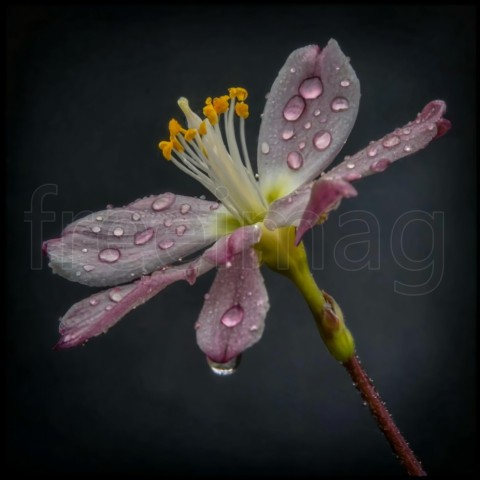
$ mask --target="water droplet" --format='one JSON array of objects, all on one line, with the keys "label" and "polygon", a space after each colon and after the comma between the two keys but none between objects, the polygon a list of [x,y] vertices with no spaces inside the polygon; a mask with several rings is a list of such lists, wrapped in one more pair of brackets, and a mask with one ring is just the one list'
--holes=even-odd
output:
[{"label": "water droplet", "polygon": [[304,128],[308,130],[309,129],[310,129],[312,125],[311,122],[307,122],[304,124]]},{"label": "water droplet", "polygon": [[88,251],[88,249],[87,248],[83,248],[81,251],[83,252],[81,253],[87,253]]},{"label": "water droplet", "polygon": [[236,357],[229,361],[225,363],[219,363],[214,361],[207,356],[207,361],[208,365],[213,373],[220,376],[227,376],[233,374],[236,370],[238,366],[239,362],[239,357]]},{"label": "water droplet", "polygon": [[340,84],[343,87],[347,87],[351,85],[350,80],[346,79],[345,79],[341,81]]},{"label": "water droplet", "polygon": [[349,107],[349,103],[347,99],[343,97],[337,97],[332,101],[331,105],[331,109],[335,112],[343,111],[348,109]]},{"label": "water droplet", "polygon": [[208,293],[207,292],[204,296],[204,299],[207,300],[210,298],[210,294]]},{"label": "water droplet", "polygon": [[299,88],[299,92],[302,97],[306,99],[316,99],[322,94],[323,90],[323,86],[321,81],[319,77],[312,77],[304,80]]},{"label": "water droplet", "polygon": [[305,100],[301,96],[297,95],[291,98],[287,103],[283,111],[283,115],[286,120],[291,121],[296,121],[303,113],[305,109]]},{"label": "water droplet", "polygon": [[173,222],[173,219],[171,217],[167,217],[164,221],[163,223],[165,227],[169,227],[172,226]]},{"label": "water droplet", "polygon": [[175,231],[178,236],[183,236],[187,228],[185,225],[181,225],[177,227]]},{"label": "water droplet", "polygon": [[399,144],[400,143],[400,139],[399,137],[395,135],[390,135],[392,136],[387,137],[382,143],[383,146],[387,148],[391,148]]},{"label": "water droplet", "polygon": [[256,174],[254,175],[257,180],[259,178],[259,174],[258,173],[254,173]]},{"label": "water droplet", "polygon": [[261,152],[264,154],[268,154],[270,150],[269,144],[266,142],[262,142],[261,147]]},{"label": "water droplet", "polygon": [[296,70],[293,66],[291,69],[290,67],[290,72],[293,73],[297,72],[296,71]]},{"label": "water droplet", "polygon": [[182,204],[180,208],[180,213],[183,214],[187,214],[191,209],[191,205],[186,203],[184,204]]},{"label": "water droplet", "polygon": [[304,141],[300,141],[302,142],[299,142],[298,146],[300,150],[303,150],[305,148],[306,144],[306,142]]},{"label": "water droplet", "polygon": [[105,307],[105,310],[109,311],[112,310],[113,306],[111,305],[109,305]]},{"label": "water droplet", "polygon": [[351,169],[355,168],[355,164],[351,162],[347,163],[346,167],[349,169]]},{"label": "water droplet", "polygon": [[404,128],[402,131],[403,134],[405,135],[409,135],[411,133],[411,129],[409,128]]},{"label": "water droplet", "polygon": [[287,203],[292,203],[293,201],[293,199],[290,195],[287,199]]},{"label": "water droplet", "polygon": [[101,261],[104,262],[109,263],[113,263],[117,261],[120,257],[120,252],[118,249],[114,248],[108,248],[101,251],[98,256]]},{"label": "water droplet", "polygon": [[435,125],[431,123],[429,124],[428,124],[427,128],[429,131],[433,131],[435,127]]},{"label": "water droplet", "polygon": [[164,239],[159,243],[159,247],[164,250],[171,248],[174,244],[175,242],[172,240]]},{"label": "water droplet", "polygon": [[373,172],[377,173],[382,172],[391,164],[390,160],[386,159],[380,159],[372,164],[370,168]]},{"label": "water droplet", "polygon": [[132,214],[132,219],[133,221],[137,221],[140,220],[141,216],[140,214],[135,212],[135,213]]},{"label": "water droplet", "polygon": [[204,200],[206,199],[206,196],[205,195],[201,195],[200,194],[199,199]]},{"label": "water droplet", "polygon": [[321,112],[320,109],[316,109],[313,113],[315,117],[318,117],[319,116]]},{"label": "water droplet", "polygon": [[377,149],[373,147],[372,147],[368,149],[367,152],[368,157],[372,158],[376,156],[377,154]]},{"label": "water droplet", "polygon": [[403,150],[406,152],[411,152],[412,150],[412,146],[408,145],[405,145]]},{"label": "water droplet", "polygon": [[81,275],[81,271],[77,271],[75,274],[77,277]]},{"label": "water droplet", "polygon": [[90,305],[94,306],[98,304],[98,300],[96,299],[90,299],[89,304],[90,302]]},{"label": "water droplet", "polygon": [[117,303],[119,302],[123,299],[123,295],[120,291],[116,290],[113,290],[109,292],[109,297],[112,301]]},{"label": "water droplet", "polygon": [[175,199],[175,195],[171,193],[165,193],[154,200],[151,206],[151,208],[155,211],[162,211],[168,208],[174,203]]},{"label": "water droplet", "polygon": [[287,166],[293,170],[297,170],[301,168],[303,164],[303,158],[301,154],[297,152],[293,151],[288,154],[287,159]]},{"label": "water droplet", "polygon": [[285,140],[287,140],[291,139],[294,135],[294,130],[290,127],[286,127],[282,134],[282,138]]},{"label": "water droplet", "polygon": [[136,233],[134,237],[134,244],[137,245],[143,245],[150,241],[153,237],[154,233],[154,229],[153,228],[149,228],[141,232]]},{"label": "water droplet", "polygon": [[209,208],[211,209],[209,210],[215,210],[219,208],[220,204],[216,202],[212,204],[211,204]]},{"label": "water droplet", "polygon": [[313,143],[316,149],[322,151],[328,148],[331,143],[332,138],[329,132],[325,131],[321,131],[317,133],[316,133],[314,137],[313,138]]},{"label": "water droplet", "polygon": [[221,320],[222,324],[229,328],[236,327],[243,319],[244,312],[242,307],[239,305],[235,305],[229,308],[222,316]]},{"label": "water droplet", "polygon": [[95,268],[94,266],[90,265],[84,265],[83,268],[86,272],[90,272],[94,270]]},{"label": "water droplet", "polygon": [[124,230],[120,227],[116,227],[113,232],[113,235],[117,237],[119,237],[123,236],[124,232]]},{"label": "water droplet", "polygon": [[91,228],[92,232],[97,233],[98,233],[102,230],[101,229],[99,226],[95,226]]},{"label": "water droplet", "polygon": [[101,216],[97,216],[96,219],[98,221],[103,221],[103,217]]},{"label": "water droplet", "polygon": [[256,325],[252,325],[249,329],[249,331],[254,332],[259,330],[259,327]]}]

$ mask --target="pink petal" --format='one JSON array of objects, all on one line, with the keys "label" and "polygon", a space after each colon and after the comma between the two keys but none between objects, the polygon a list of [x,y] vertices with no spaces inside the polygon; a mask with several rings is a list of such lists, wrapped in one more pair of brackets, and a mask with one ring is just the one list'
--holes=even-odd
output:
[{"label": "pink petal", "polygon": [[450,122],[442,117],[447,109],[444,101],[436,100],[427,104],[417,118],[379,140],[370,143],[368,147],[351,157],[346,157],[343,162],[324,175],[323,180],[341,178],[347,181],[353,181],[369,175],[383,171],[392,163],[404,157],[412,154],[426,147],[432,140],[445,134],[450,129]]},{"label": "pink petal", "polygon": [[220,267],[210,291],[207,295],[198,321],[195,325],[198,345],[211,361],[223,364],[229,362],[255,343],[261,338],[264,328],[264,322],[269,306],[268,297],[259,268],[257,256],[253,248],[235,256],[230,267]]},{"label": "pink petal", "polygon": [[219,204],[195,198],[166,193],[141,199],[125,207],[109,209],[91,214],[67,226],[63,232],[61,238],[49,240],[43,244],[50,258],[50,265],[54,272],[70,280],[91,286],[107,286],[128,282],[175,262],[181,257],[191,254],[215,241],[218,237],[216,223],[219,216],[226,214],[224,207],[216,208]]},{"label": "pink petal", "polygon": [[307,206],[303,212],[301,221],[296,233],[296,237],[295,244],[299,244],[305,232],[316,225],[321,215],[337,207],[342,198],[349,198],[357,195],[357,192],[351,184],[340,179],[334,180],[325,180],[321,178],[312,186],[311,195]]},{"label": "pink petal", "polygon": [[172,283],[183,279],[193,285],[197,277],[205,273],[216,266],[215,259],[218,258],[220,264],[224,264],[223,257],[216,252],[224,249],[223,244],[229,244],[229,240],[233,239],[230,245],[237,254],[248,248],[260,239],[261,230],[252,226],[247,229],[239,229],[232,234],[220,239],[217,243],[205,251],[203,255],[191,262],[173,267],[165,267],[149,276],[145,276],[133,283],[112,288],[95,294],[73,305],[62,318],[59,329],[62,336],[55,348],[69,348],[83,343],[90,338],[104,333],[134,308],[144,303]]},{"label": "pink petal", "polygon": [[270,92],[263,115],[258,144],[258,160],[259,180],[262,190],[267,197],[271,191],[277,192],[280,184],[284,184],[283,196],[317,177],[333,160],[344,144],[352,128],[356,118],[360,99],[360,85],[355,73],[336,41],[331,39],[323,51],[318,46],[312,45],[296,50],[290,55],[274,83]]}]

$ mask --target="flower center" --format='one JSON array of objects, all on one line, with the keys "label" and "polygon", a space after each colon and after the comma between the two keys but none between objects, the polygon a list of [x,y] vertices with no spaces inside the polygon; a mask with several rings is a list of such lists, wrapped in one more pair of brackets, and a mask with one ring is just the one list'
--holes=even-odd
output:
[{"label": "flower center", "polygon": [[[242,222],[250,224],[262,220],[268,207],[267,202],[261,192],[252,169],[245,141],[245,120],[249,115],[248,106],[245,102],[248,94],[244,88],[229,88],[229,95],[206,99],[203,113],[206,118],[202,119],[192,111],[186,98],[179,98],[178,103],[186,118],[188,129],[183,128],[174,118],[169,123],[170,140],[160,142],[159,146],[165,158],[172,161],[177,167],[201,183],[216,196],[231,213]],[[235,123],[235,117],[239,117],[240,148],[237,142]],[[223,129],[219,120],[223,114]]]}]

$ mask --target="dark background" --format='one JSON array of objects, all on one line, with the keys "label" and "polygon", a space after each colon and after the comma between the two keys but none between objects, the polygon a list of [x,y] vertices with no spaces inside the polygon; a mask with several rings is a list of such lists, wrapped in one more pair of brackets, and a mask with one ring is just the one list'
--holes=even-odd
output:
[{"label": "dark background", "polygon": [[[198,109],[206,96],[223,94],[227,87],[241,85],[249,88],[251,116],[247,124],[249,146],[253,155],[265,93],[291,50],[310,43],[324,44],[334,36],[351,59],[362,86],[362,100],[357,122],[342,154],[350,154],[412,118],[429,99],[445,99],[453,131],[424,151],[357,185],[360,197],[344,202],[324,226],[307,239],[307,248],[324,249],[324,265],[315,271],[317,282],[340,302],[356,339],[359,354],[400,427],[430,474],[473,473],[475,433],[476,217],[474,7],[295,6],[228,7],[224,6],[9,7],[7,21],[7,379],[7,466],[18,472],[137,472],[199,476],[321,476],[331,474],[399,474],[403,473],[341,366],[327,355],[303,300],[285,279],[266,270],[265,274],[271,305],[263,340],[247,352],[237,373],[228,379],[213,376],[195,342],[193,325],[213,277],[207,274],[192,287],[179,282],[127,317],[106,335],[70,351],[52,352],[57,337],[57,320],[75,302],[91,294],[93,290],[53,275],[38,253],[42,239],[57,236],[65,222],[81,212],[103,209],[108,202],[120,206],[145,195],[169,191],[193,195],[209,193],[162,159],[155,145],[165,136],[167,123],[172,116],[181,117],[175,99],[184,94]],[[396,219],[411,210],[444,212],[444,229],[435,229],[435,237],[444,239],[443,277],[435,291],[417,297],[395,294],[393,281],[421,283],[422,273],[407,270],[393,259],[389,240]],[[333,252],[338,240],[361,230],[361,224],[339,227],[340,214],[354,210],[368,210],[380,224],[380,270],[348,271],[336,263]],[[405,230],[405,252],[417,261],[428,255],[433,234],[418,221]],[[58,185],[57,193],[44,196],[42,215],[36,189],[47,184]],[[362,245],[352,246],[351,257],[362,258]]]}]

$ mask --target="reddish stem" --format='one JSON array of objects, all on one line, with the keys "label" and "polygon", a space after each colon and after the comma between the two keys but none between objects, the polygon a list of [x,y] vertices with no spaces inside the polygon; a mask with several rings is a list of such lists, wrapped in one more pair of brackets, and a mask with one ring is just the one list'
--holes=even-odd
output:
[{"label": "reddish stem", "polygon": [[408,474],[412,476],[426,476],[427,474],[423,469],[419,460],[418,460],[394,422],[381,398],[361,365],[357,356],[354,356],[343,364],[350,375],[356,387],[359,391],[363,399],[367,404],[380,429],[386,438],[395,454],[406,469]]}]

